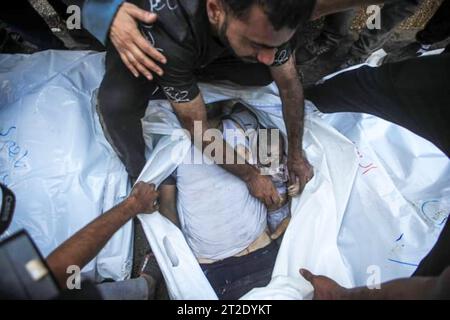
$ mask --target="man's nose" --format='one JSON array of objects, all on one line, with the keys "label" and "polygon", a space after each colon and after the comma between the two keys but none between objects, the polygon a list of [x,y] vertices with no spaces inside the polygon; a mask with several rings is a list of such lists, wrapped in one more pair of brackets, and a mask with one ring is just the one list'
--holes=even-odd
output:
[{"label": "man's nose", "polygon": [[259,62],[269,66],[273,64],[274,63],[275,55],[277,51],[277,49],[263,49],[258,52],[257,59]]}]

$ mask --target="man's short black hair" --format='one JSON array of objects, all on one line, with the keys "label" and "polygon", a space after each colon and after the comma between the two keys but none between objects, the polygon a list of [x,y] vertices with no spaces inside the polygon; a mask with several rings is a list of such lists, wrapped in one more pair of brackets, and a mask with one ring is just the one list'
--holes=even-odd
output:
[{"label": "man's short black hair", "polygon": [[261,6],[272,24],[275,30],[279,30],[285,27],[291,29],[295,29],[302,24],[310,20],[313,10],[315,6],[316,0],[221,0],[227,9],[235,16],[239,18],[245,17],[251,7],[256,4]]}]

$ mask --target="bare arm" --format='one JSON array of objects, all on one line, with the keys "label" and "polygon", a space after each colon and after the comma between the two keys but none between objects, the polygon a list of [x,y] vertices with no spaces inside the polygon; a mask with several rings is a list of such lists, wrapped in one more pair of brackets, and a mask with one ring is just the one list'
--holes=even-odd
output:
[{"label": "bare arm", "polygon": [[313,171],[303,154],[302,147],[302,142],[304,123],[304,99],[303,88],[298,77],[294,58],[292,57],[283,65],[275,67],[271,67],[271,73],[273,78],[279,89],[283,107],[283,115],[286,126],[288,137],[288,167],[290,178],[290,184],[295,185],[298,181],[300,185],[300,191],[302,191],[307,182],[313,177]]},{"label": "bare arm", "polygon": [[298,77],[294,59],[291,55],[291,58],[284,64],[280,66],[270,68],[272,76],[279,89],[283,107],[283,115],[286,126],[288,137],[288,151],[297,151],[302,149],[303,124],[304,120],[304,99],[303,88]]},{"label": "bare arm", "polygon": [[415,277],[395,280],[381,284],[379,289],[370,289],[366,287],[361,287],[349,289],[344,288],[331,279],[323,276],[318,276],[305,269],[301,269],[300,272],[305,279],[311,283],[314,288],[314,299],[323,300],[363,300],[374,299],[378,300],[393,299],[450,299],[450,266],[438,277]]},{"label": "bare arm", "polygon": [[176,189],[176,185],[161,185],[159,189],[160,194],[159,203],[160,203],[159,212],[166,217],[177,226],[180,227],[180,224],[176,204],[176,195],[177,191]]},{"label": "bare arm", "polygon": [[[272,205],[279,202],[279,195],[272,182],[269,177],[260,174],[259,170],[249,164],[236,153],[237,152],[222,140],[216,145],[222,145],[224,149],[222,162],[218,165],[243,180],[247,185],[251,194],[262,201],[268,206]],[[204,140],[203,136],[205,132],[209,127],[207,120],[206,108],[202,96],[200,95],[192,101],[185,103],[171,103],[183,127],[188,130],[195,143],[194,134],[202,134],[197,139],[201,138],[202,146],[195,146],[204,150],[211,142]],[[234,159],[240,159],[240,162],[227,163],[227,154],[234,154]],[[194,123],[202,129],[198,132],[194,132]]]},{"label": "bare arm", "polygon": [[47,257],[47,263],[62,288],[66,288],[66,280],[69,275],[66,271],[68,266],[75,265],[81,269],[90,261],[95,257],[113,235],[119,229],[132,218],[141,213],[150,213],[158,209],[153,205],[158,196],[158,193],[153,185],[140,182],[134,188],[130,196],[120,204],[105,213],[83,228],[57,248]]},{"label": "bare arm", "polygon": [[[211,143],[203,139],[204,134],[209,128],[210,130],[207,120],[206,106],[201,95],[200,95],[191,102],[185,103],[171,103],[178,116],[183,127],[188,130],[193,140],[195,134],[201,134],[201,139],[202,145],[197,147],[204,149]],[[242,165],[230,164],[226,164],[226,154],[229,153],[234,154],[236,160],[238,156],[229,145],[224,142],[220,145],[224,146],[223,158],[220,165],[228,171],[239,177],[244,181],[248,181],[253,173],[254,174],[256,169],[244,161],[240,161],[246,163]],[[194,132],[194,124],[197,123],[197,128],[201,128],[199,132]]]},{"label": "bare arm", "polygon": [[[363,300],[373,299],[378,300],[405,300],[418,299],[422,300],[431,299],[441,299],[447,297],[448,300],[449,294],[448,290],[450,272],[448,272],[447,281],[443,280],[443,276],[439,277],[415,277],[395,280],[387,282],[381,285],[380,289],[370,289],[366,287],[360,287],[348,290],[346,299],[356,300],[354,299]],[[442,281],[447,283],[447,289],[445,290],[446,287],[442,285]]]}]

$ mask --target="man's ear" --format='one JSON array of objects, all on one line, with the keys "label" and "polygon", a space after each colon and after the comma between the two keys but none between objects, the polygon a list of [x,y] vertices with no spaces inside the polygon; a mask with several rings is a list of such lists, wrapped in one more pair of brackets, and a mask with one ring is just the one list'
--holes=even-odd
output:
[{"label": "man's ear", "polygon": [[223,4],[221,0],[207,0],[206,2],[206,6],[208,18],[210,23],[215,26],[219,25],[225,14]]}]

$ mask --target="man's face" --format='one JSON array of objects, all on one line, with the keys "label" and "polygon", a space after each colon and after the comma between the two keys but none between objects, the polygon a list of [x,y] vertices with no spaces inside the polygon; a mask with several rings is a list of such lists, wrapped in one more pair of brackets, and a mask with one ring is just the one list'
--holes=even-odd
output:
[{"label": "man's face", "polygon": [[[211,21],[211,13],[208,12],[211,22],[218,31],[218,35],[223,43],[229,46],[238,57],[247,62],[262,63],[269,66],[274,63],[275,55],[279,47],[288,42],[296,31],[285,27],[276,32],[260,5],[254,5],[245,16],[239,19],[231,14],[226,12],[220,4],[220,0],[213,0],[210,2],[219,3],[217,11],[213,14],[219,15],[217,21]],[[214,11],[215,7],[208,6],[208,10]]]}]

